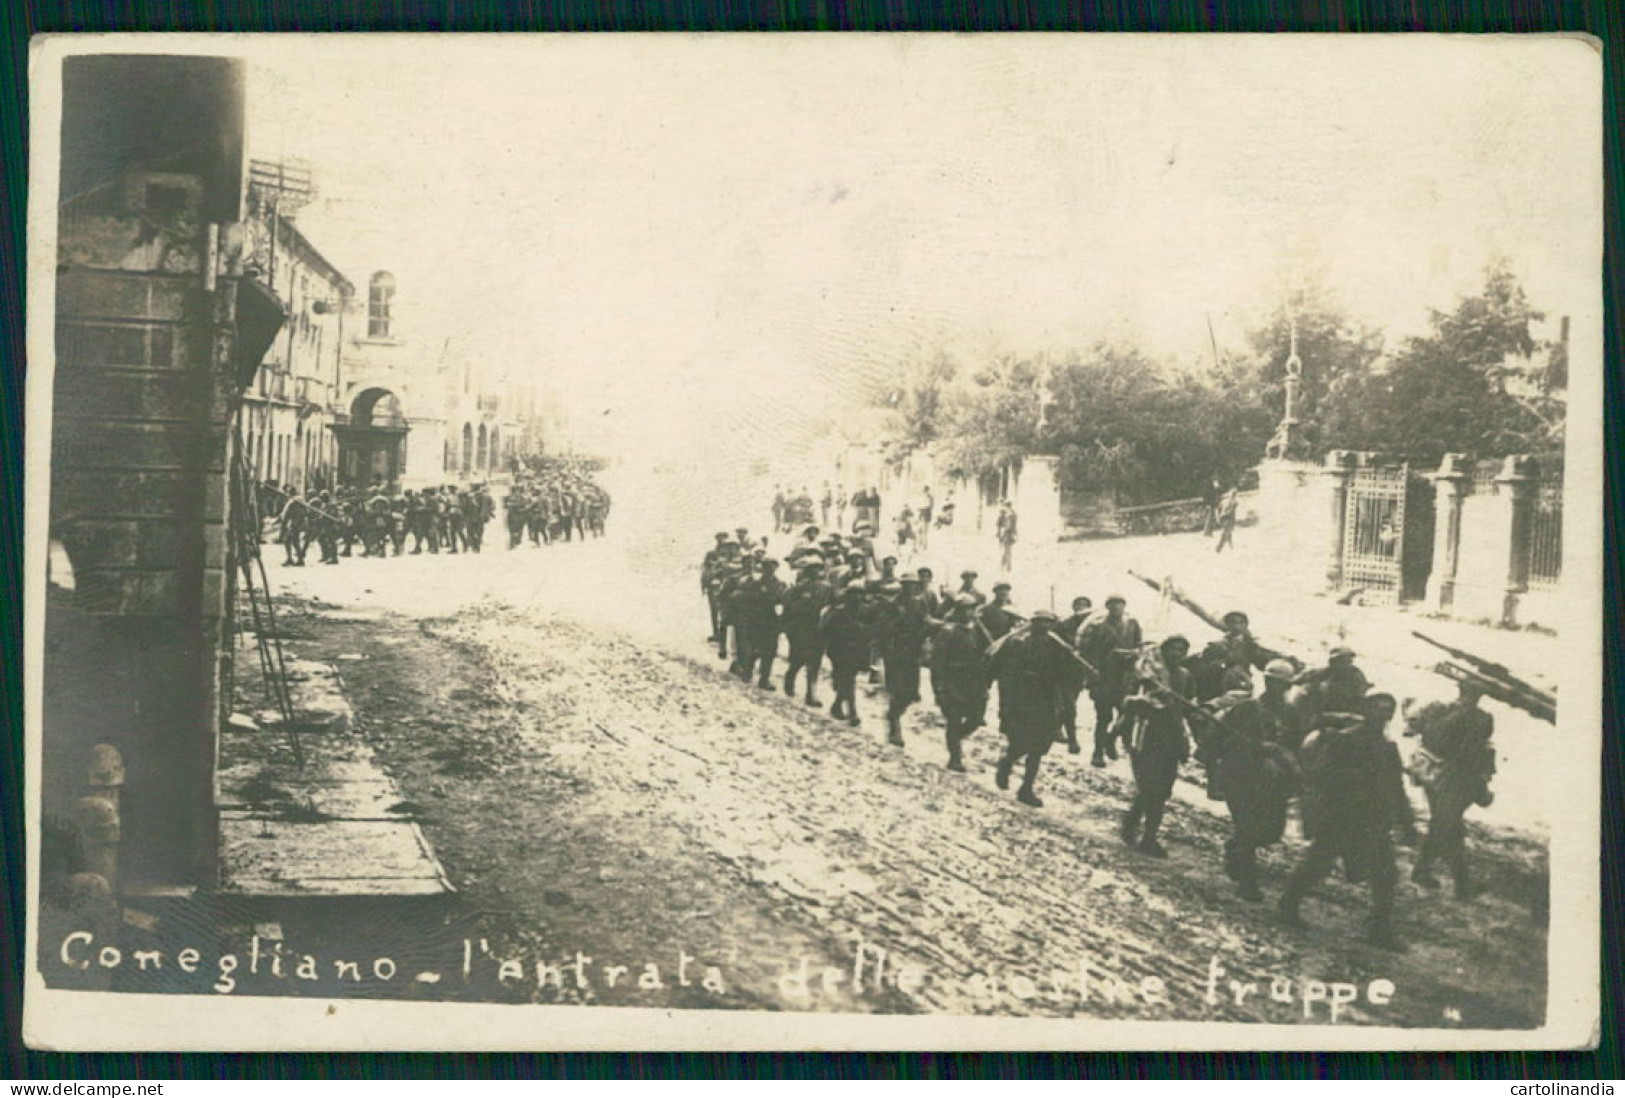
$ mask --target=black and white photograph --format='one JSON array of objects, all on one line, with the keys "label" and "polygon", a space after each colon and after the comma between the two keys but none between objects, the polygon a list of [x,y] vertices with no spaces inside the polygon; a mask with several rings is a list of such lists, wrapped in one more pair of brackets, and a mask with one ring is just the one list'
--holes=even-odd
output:
[{"label": "black and white photograph", "polygon": [[51,1049],[1537,1049],[1590,1047],[1597,1040],[1602,640],[1602,62],[1595,40],[1563,35],[138,35],[42,37],[33,48],[28,330],[29,1043]]}]

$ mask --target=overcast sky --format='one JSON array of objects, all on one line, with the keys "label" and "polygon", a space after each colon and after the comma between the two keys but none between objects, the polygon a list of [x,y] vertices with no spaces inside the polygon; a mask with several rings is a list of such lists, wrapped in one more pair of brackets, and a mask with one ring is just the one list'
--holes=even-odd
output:
[{"label": "overcast sky", "polygon": [[1492,255],[1509,257],[1539,307],[1581,318],[1597,304],[1600,190],[1598,79],[1582,42],[1369,38],[841,36],[313,37],[251,52],[250,143],[254,155],[311,160],[322,197],[300,216],[305,231],[359,286],[378,267],[397,275],[402,333],[514,371],[537,371],[612,448],[632,439],[667,454],[812,431],[890,362],[945,346],[966,355],[1068,348],[1103,337],[1136,339],[1155,354],[1197,361],[1208,356],[1208,316],[1222,345],[1240,349],[1246,328],[1311,271],[1357,314],[1399,337],[1474,287]]}]

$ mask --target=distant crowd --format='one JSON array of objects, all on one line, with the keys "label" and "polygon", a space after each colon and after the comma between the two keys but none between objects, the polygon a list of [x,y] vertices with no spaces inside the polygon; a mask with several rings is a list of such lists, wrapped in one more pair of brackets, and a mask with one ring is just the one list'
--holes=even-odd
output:
[{"label": "distant crowd", "polygon": [[[284,551],[284,566],[305,566],[310,548],[318,549],[318,563],[337,566],[343,558],[483,552],[486,528],[497,513],[496,503],[487,484],[444,485],[402,490],[397,483],[319,490],[307,496],[294,487],[267,480],[256,486],[262,524],[271,524]],[[537,546],[604,535],[610,507],[609,494],[597,483],[594,465],[583,458],[517,458],[512,467],[512,483],[502,501],[511,550],[527,543]]]}]

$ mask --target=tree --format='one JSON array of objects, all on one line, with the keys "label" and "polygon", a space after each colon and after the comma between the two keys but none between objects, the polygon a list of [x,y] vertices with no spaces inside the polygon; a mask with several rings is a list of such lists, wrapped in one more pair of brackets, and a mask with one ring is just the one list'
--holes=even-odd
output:
[{"label": "tree", "polygon": [[891,460],[901,461],[914,451],[929,447],[937,441],[944,426],[945,406],[950,388],[960,376],[958,364],[943,350],[934,355],[908,363],[902,368],[898,384],[884,391],[882,402],[888,410],[886,446]]},{"label": "tree", "polygon": [[1430,463],[1451,452],[1490,456],[1550,448],[1561,442],[1564,413],[1561,384],[1565,363],[1549,359],[1550,347],[1535,339],[1530,328],[1545,316],[1533,307],[1505,262],[1496,262],[1486,270],[1484,290],[1460,300],[1452,312],[1432,311],[1430,333],[1408,339],[1385,367],[1334,392],[1326,439],[1330,447],[1384,452]]},{"label": "tree", "polygon": [[1255,463],[1270,429],[1270,419],[1241,374],[1171,373],[1136,348],[1099,344],[1086,352],[1024,358],[1006,356],[990,361],[946,388],[938,408],[938,453],[952,471],[967,476],[985,476],[1032,453],[1059,454],[1061,479],[1070,487],[1112,491],[1131,502],[1152,502],[1197,494],[1212,475],[1231,481]]},{"label": "tree", "polygon": [[948,388],[942,405],[941,452],[950,470],[964,476],[982,476],[1008,465],[1025,455],[1044,450],[1038,425],[1043,411],[1039,388],[1040,370],[1036,362],[1007,355],[994,359],[964,376],[959,383]]},{"label": "tree", "polygon": [[1273,415],[1272,424],[1278,423],[1284,410],[1286,367],[1291,351],[1293,326],[1297,328],[1297,351],[1303,367],[1296,405],[1296,447],[1287,456],[1318,460],[1333,445],[1328,442],[1329,423],[1338,422],[1351,394],[1361,392],[1384,348],[1381,332],[1348,317],[1332,298],[1319,288],[1311,288],[1282,303],[1266,321],[1249,335],[1251,359],[1230,365],[1238,387],[1252,389],[1257,403]]}]

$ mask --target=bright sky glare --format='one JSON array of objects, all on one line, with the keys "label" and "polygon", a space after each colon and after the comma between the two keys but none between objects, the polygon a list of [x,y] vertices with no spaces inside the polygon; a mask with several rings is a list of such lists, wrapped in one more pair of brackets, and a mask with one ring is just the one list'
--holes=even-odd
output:
[{"label": "bright sky glare", "polygon": [[1598,303],[1600,173],[1596,79],[1567,56],[1584,42],[1374,37],[870,36],[329,36],[249,43],[251,151],[310,160],[322,197],[299,216],[306,234],[360,286],[375,268],[397,275],[402,330],[426,348],[476,356],[486,370],[535,373],[605,445],[674,455],[813,432],[899,359],[946,347],[968,356],[1083,346],[1101,337],[1139,341],[1155,354],[1197,363],[1209,356],[1209,318],[1222,348],[1242,349],[1247,328],[1305,277],[1319,278],[1357,315],[1401,337],[1475,287],[1491,256],[1508,256],[1540,308],[1581,318]]}]

